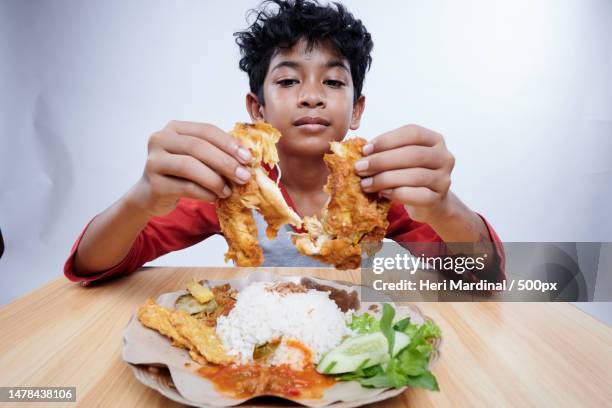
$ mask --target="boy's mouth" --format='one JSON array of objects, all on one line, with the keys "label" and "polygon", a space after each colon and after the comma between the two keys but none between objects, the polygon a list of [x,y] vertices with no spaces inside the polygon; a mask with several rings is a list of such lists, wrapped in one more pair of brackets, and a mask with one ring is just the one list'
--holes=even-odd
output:
[{"label": "boy's mouth", "polygon": [[321,117],[304,116],[294,121],[293,125],[307,132],[311,133],[315,133],[320,132],[326,129],[330,125],[329,121]]}]

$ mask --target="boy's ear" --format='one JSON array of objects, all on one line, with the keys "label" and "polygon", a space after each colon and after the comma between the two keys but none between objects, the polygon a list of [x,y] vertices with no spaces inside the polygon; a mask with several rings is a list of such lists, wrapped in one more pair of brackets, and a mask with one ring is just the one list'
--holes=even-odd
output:
[{"label": "boy's ear", "polygon": [[246,107],[249,114],[253,123],[260,120],[265,120],[263,113],[263,106],[259,102],[257,96],[253,92],[249,92],[246,96]]},{"label": "boy's ear", "polygon": [[355,130],[359,129],[361,117],[365,108],[365,96],[361,95],[355,103],[353,109],[350,126],[350,130]]}]

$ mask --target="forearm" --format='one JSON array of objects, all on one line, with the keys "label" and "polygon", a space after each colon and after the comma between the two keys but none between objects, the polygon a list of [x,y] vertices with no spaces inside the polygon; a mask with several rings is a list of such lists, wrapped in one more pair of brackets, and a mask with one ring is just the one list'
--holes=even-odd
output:
[{"label": "forearm", "polygon": [[444,241],[450,243],[467,243],[490,242],[491,239],[487,228],[482,218],[468,207],[457,197],[449,191],[446,204],[435,216],[432,216],[428,223]]},{"label": "forearm", "polygon": [[148,213],[131,202],[128,193],[111,206],[95,217],[86,230],[80,242],[75,255],[75,272],[80,275],[91,275],[109,269],[118,264],[127,256],[134,242],[151,217]]},{"label": "forearm", "polygon": [[495,247],[487,227],[483,219],[468,207],[456,196],[449,191],[446,203],[441,210],[427,222],[447,245],[448,250],[454,254],[473,254],[482,255],[486,254],[486,267],[492,266],[492,263],[495,258]]}]

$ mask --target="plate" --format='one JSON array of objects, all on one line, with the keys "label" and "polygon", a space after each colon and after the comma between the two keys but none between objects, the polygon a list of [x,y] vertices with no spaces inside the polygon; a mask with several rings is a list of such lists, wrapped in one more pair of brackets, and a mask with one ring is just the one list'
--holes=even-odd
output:
[{"label": "plate", "polygon": [[[172,400],[183,404],[200,407],[223,406],[234,406],[255,398],[259,400],[262,396],[237,399],[216,391],[212,383],[195,372],[199,367],[191,358],[186,350],[171,346],[170,341],[159,333],[143,326],[134,313],[124,331],[122,357],[131,367],[137,380]],[[295,403],[310,407],[353,407],[384,400],[399,395],[408,387],[396,389],[375,389],[365,388],[355,381],[337,383],[325,390],[322,398],[314,400],[275,397],[275,400]],[[226,280],[211,280],[207,281],[211,287],[227,283],[239,291],[254,282],[293,282],[298,283],[305,277],[299,276],[283,276],[263,271],[255,271],[241,278]],[[423,315],[419,309],[412,305],[398,305],[389,301],[396,309],[396,318],[411,317],[411,321],[418,324],[431,319]],[[372,289],[346,282],[334,281],[307,277],[317,283],[348,291],[355,291],[360,300],[366,291]],[[172,309],[177,298],[187,292],[184,290],[163,294],[155,301],[160,305]],[[434,342],[429,366],[433,366],[440,356],[441,338]],[[358,313],[368,312],[375,315],[380,314],[380,307],[377,313],[367,309],[372,305],[381,302],[361,302]]]}]

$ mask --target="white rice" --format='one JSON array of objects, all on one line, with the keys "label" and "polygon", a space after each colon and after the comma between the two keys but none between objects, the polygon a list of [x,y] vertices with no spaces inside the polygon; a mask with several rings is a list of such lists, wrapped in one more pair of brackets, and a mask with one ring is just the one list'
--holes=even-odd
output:
[{"label": "white rice", "polygon": [[301,349],[297,349],[293,347],[288,346],[284,339],[278,346],[272,355],[269,359],[267,363],[274,366],[284,364],[288,365],[293,369],[298,371],[303,369],[306,362],[305,357]]},{"label": "white rice", "polygon": [[[350,314],[342,312],[333,300],[329,298],[328,293],[310,289],[304,293],[289,293],[283,294],[265,289],[270,283],[258,282],[250,285],[239,292],[235,306],[228,315],[217,318],[216,331],[229,355],[235,356],[238,362],[245,364],[252,362],[253,351],[256,346],[281,338],[285,341],[289,339],[296,339],[311,350],[314,363],[318,363],[323,355],[338,345],[344,336],[353,334],[346,325]],[[283,362],[276,357],[272,359],[271,364],[276,365]],[[293,362],[286,361],[293,366]]]}]

